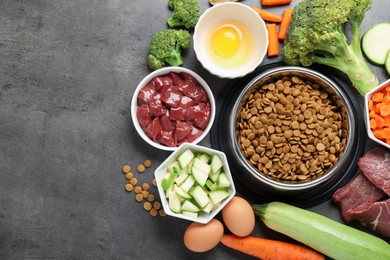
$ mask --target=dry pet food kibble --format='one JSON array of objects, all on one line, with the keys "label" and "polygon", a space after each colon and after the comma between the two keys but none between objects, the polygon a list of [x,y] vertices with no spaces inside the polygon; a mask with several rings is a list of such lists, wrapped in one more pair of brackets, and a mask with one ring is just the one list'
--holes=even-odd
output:
[{"label": "dry pet food kibble", "polygon": [[123,173],[127,173],[131,171],[131,167],[128,165],[124,165],[122,168]]},{"label": "dry pet food kibble", "polygon": [[132,176],[134,176],[132,172],[128,172],[125,174],[125,178],[129,180],[132,178],[134,177]]},{"label": "dry pet food kibble", "polygon": [[129,183],[125,185],[125,186],[126,191],[130,191],[129,192],[133,190],[133,185],[132,185]]},{"label": "dry pet food kibble", "polygon": [[296,76],[275,79],[265,84],[259,84],[247,94],[242,107],[237,116],[237,125],[236,132],[239,145],[249,163],[270,178],[283,181],[290,181],[297,182],[310,180],[325,173],[337,162],[344,151],[348,134],[339,105],[334,99],[317,84],[303,80]]},{"label": "dry pet food kibble", "polygon": [[137,167],[137,171],[140,173],[143,173],[145,170],[145,166],[143,164],[139,164]]},{"label": "dry pet food kibble", "polygon": [[133,177],[133,178],[130,179],[130,184],[134,185],[133,186],[137,184],[138,182],[138,180],[137,179]]},{"label": "dry pet food kibble", "polygon": [[150,160],[145,160],[144,162],[144,166],[147,168],[151,167],[152,163],[152,161]]}]

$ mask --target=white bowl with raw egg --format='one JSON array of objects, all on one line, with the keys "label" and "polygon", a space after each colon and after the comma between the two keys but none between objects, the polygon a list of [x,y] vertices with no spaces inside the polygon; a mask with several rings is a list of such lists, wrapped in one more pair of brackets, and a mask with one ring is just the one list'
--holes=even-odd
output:
[{"label": "white bowl with raw egg", "polygon": [[242,77],[254,71],[262,62],[267,52],[268,42],[268,34],[265,23],[259,15],[250,7],[241,3],[225,2],[216,5],[206,10],[201,16],[194,30],[194,48],[197,58],[204,68],[212,74],[222,78],[237,78]]}]

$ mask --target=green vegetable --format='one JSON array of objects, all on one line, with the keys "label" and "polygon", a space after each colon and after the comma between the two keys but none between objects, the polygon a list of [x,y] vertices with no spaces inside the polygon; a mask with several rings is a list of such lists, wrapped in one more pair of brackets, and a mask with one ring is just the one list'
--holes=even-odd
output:
[{"label": "green vegetable", "polygon": [[181,27],[185,27],[186,29],[190,29],[194,28],[199,19],[200,15],[200,11],[199,2],[196,0],[168,0],[168,4],[169,8],[173,10],[173,14],[167,21],[170,28]]},{"label": "green vegetable", "polygon": [[[323,64],[337,69],[345,73],[362,96],[378,85],[378,79],[371,71],[363,56],[360,41],[360,34],[361,24],[367,10],[371,8],[372,0],[302,0],[295,6],[291,22],[282,52],[283,58],[286,63],[290,65],[298,65],[309,66],[315,63]],[[350,27],[350,32],[352,37],[349,43],[344,31],[344,26],[348,24]]]},{"label": "green vegetable", "polygon": [[172,66],[179,66],[183,64],[183,60],[181,54],[181,49],[186,49],[190,47],[191,36],[189,32],[185,30],[181,30],[167,29],[154,34],[151,40],[149,47],[148,64],[150,69],[155,70],[160,68],[166,65],[166,63]]},{"label": "green vegetable", "polygon": [[254,213],[270,228],[284,234],[334,259],[374,259],[378,260],[385,259],[390,259],[390,246],[386,241],[359,230],[353,228],[313,212],[283,203],[279,202],[272,202],[268,204],[253,205]]},{"label": "green vegetable", "polygon": [[[161,181],[161,185],[168,200],[169,207],[173,212],[189,216],[196,216],[188,213],[202,214],[209,213],[219,206],[231,193],[231,182],[224,171],[223,162],[217,154],[210,154],[198,152],[194,153],[191,149],[187,149],[172,162],[168,165],[165,173]],[[219,172],[214,181],[210,178],[213,175],[212,166],[214,160],[214,169]]]},{"label": "green vegetable", "polygon": [[364,54],[365,54],[369,61],[376,65],[385,65],[385,60],[387,53],[390,49],[390,22],[383,22],[378,24],[377,24],[372,27],[366,31],[362,38],[362,49]]},{"label": "green vegetable", "polygon": [[388,75],[390,76],[390,50],[389,50],[386,57],[385,64],[385,68]]}]

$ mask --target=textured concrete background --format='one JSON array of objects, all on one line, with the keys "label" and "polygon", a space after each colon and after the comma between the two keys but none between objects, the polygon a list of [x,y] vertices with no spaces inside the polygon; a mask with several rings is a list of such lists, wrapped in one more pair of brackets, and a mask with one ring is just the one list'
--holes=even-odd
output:
[{"label": "textured concrete background", "polygon": [[[147,159],[152,159],[154,164],[146,173],[137,176],[141,182],[152,180],[153,171],[169,154],[150,147],[139,138],[130,120],[130,100],[136,86],[148,72],[146,61],[149,41],[153,33],[166,28],[166,20],[171,14],[165,0],[110,0],[82,1],[36,0],[32,1],[16,0],[0,0],[0,259],[56,258],[61,259],[194,259],[246,259],[243,255],[219,246],[210,252],[200,255],[189,252],[184,248],[182,241],[183,232],[189,223],[172,218],[151,217],[134,199],[134,194],[124,192],[125,179],[121,171],[123,164],[130,163],[133,167]],[[216,96],[227,82],[210,75],[198,64],[192,49],[184,52],[185,67],[196,70],[212,87]],[[363,30],[380,21],[389,21],[390,2],[376,0],[363,25]],[[340,220],[339,212],[327,202],[312,209],[332,218]],[[258,223],[254,235],[268,234],[273,238],[285,238],[268,231]],[[382,82],[387,77],[383,68],[371,66]],[[200,0],[202,12],[209,7],[207,0]],[[242,1],[249,5],[258,5],[258,1]],[[281,14],[282,8],[273,8],[274,12]],[[209,138],[201,143],[209,146]]]}]

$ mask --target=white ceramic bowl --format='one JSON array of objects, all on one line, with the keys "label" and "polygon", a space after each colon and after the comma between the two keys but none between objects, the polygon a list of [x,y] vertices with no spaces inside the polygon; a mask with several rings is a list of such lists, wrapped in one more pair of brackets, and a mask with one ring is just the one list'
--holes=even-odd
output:
[{"label": "white ceramic bowl", "polygon": [[[209,148],[197,145],[186,143],[184,143],[163,162],[155,171],[155,178],[157,182],[157,186],[162,205],[166,214],[175,217],[204,224],[207,223],[219,213],[222,209],[235,195],[236,191],[226,156],[223,152]],[[167,167],[179,157],[186,149],[190,149],[195,153],[197,152],[206,153],[210,155],[217,154],[223,162],[223,170],[226,174],[231,184],[228,190],[230,194],[221,204],[220,206],[209,213],[200,212],[196,218],[187,216],[173,212],[169,207],[168,202],[163,189],[161,185],[163,177],[167,171]]]},{"label": "white ceramic bowl", "polygon": [[137,98],[139,93],[141,89],[151,81],[154,77],[159,76],[165,75],[171,72],[179,73],[184,72],[189,74],[193,76],[197,80],[207,93],[210,103],[211,110],[210,114],[210,118],[207,126],[204,130],[202,134],[193,142],[191,142],[195,144],[199,142],[207,135],[211,128],[215,117],[216,108],[215,104],[215,100],[212,91],[207,83],[196,73],[190,70],[183,67],[165,67],[158,70],[154,71],[145,77],[138,85],[133,95],[131,103],[131,115],[133,123],[138,133],[142,138],[146,142],[156,148],[167,151],[174,151],[179,147],[171,147],[158,143],[151,139],[146,135],[138,121],[137,116],[137,107],[138,109]]},{"label": "white ceramic bowl", "polygon": [[[261,64],[267,52],[268,42],[268,34],[265,23],[259,15],[250,7],[240,3],[228,2],[224,2],[207,9],[201,16],[194,30],[194,34],[193,38],[194,44],[194,48],[197,58],[205,69],[206,69],[212,74],[222,78],[236,78],[244,76],[253,71]],[[246,26],[254,37],[254,47],[248,60],[245,64],[232,68],[225,68],[215,63],[209,54],[208,47],[210,45],[209,41],[211,41],[210,30],[217,24],[223,21],[227,21],[230,20],[234,20]]]},{"label": "white ceramic bowl", "polygon": [[374,93],[375,93],[385,88],[386,87],[390,86],[390,79],[389,79],[378,86],[374,89],[369,92],[365,95],[365,102],[364,107],[365,121],[367,133],[369,138],[381,145],[382,145],[390,149],[390,145],[388,144],[387,144],[374,136],[373,132],[370,127],[370,119],[368,105],[369,101]]}]

